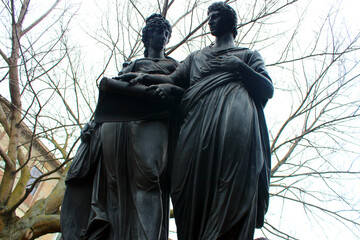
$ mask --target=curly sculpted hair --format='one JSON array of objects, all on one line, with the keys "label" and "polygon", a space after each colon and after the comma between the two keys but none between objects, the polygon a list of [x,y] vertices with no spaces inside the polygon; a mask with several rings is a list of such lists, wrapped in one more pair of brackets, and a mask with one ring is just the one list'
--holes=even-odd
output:
[{"label": "curly sculpted hair", "polygon": [[230,28],[234,38],[236,37],[237,33],[237,15],[234,9],[227,4],[223,2],[216,2],[212,4],[211,4],[208,9],[208,14],[212,11],[218,11],[221,16],[222,17],[223,17],[225,21]]},{"label": "curly sculpted hair", "polygon": [[145,47],[145,57],[147,57],[149,42],[149,40],[153,31],[158,30],[167,30],[169,33],[169,38],[170,40],[172,30],[171,26],[168,20],[167,20],[160,14],[156,14],[156,13],[149,16],[146,20],[146,24],[144,28],[142,30],[142,41]]}]

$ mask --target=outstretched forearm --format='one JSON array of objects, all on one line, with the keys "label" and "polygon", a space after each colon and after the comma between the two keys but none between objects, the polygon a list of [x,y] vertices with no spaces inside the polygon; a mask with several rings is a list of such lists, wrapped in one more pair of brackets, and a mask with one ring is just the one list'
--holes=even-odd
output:
[{"label": "outstretched forearm", "polygon": [[140,83],[147,85],[160,84],[169,83],[175,85],[173,78],[172,79],[171,75],[155,74],[144,74],[144,80]]},{"label": "outstretched forearm", "polygon": [[176,98],[177,99],[181,99],[181,98],[185,91],[186,90],[178,86],[168,83],[160,83],[162,84],[157,84],[147,87],[147,91],[148,91],[153,95],[158,97],[162,99],[166,99],[167,97],[172,96]]},{"label": "outstretched forearm", "polygon": [[124,81],[129,83],[129,85],[135,85],[140,84],[148,86],[151,85],[164,83],[168,83],[173,84],[174,82],[170,76],[169,75],[159,74],[153,74],[130,72],[131,73],[126,73],[119,76],[113,78],[113,79],[118,80]]}]

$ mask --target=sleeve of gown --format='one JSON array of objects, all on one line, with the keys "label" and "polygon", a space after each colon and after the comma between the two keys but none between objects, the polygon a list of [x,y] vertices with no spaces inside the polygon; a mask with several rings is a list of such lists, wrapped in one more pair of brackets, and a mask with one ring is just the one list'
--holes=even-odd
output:
[{"label": "sleeve of gown", "polygon": [[[258,110],[258,114],[260,126],[261,137],[263,154],[264,158],[264,164],[262,169],[260,173],[258,185],[258,206],[257,213],[256,228],[261,228],[264,224],[264,217],[268,209],[269,203],[269,189],[270,185],[271,163],[271,158],[268,132],[266,124],[265,117],[263,112],[263,108],[268,100],[261,98],[261,106],[257,106]],[[266,69],[264,61],[258,51],[254,51],[251,55],[249,61],[249,66],[257,72],[264,76],[271,81],[271,79]]]},{"label": "sleeve of gown", "polygon": [[174,76],[174,83],[178,86],[180,86],[184,88],[188,88],[190,85],[190,68],[193,56],[193,54],[190,54],[185,60],[181,62],[172,75]]},{"label": "sleeve of gown", "polygon": [[[265,63],[259,52],[255,50],[256,51],[252,51],[247,63],[253,70],[267,78],[271,83],[272,81],[270,77],[266,68]],[[261,100],[260,100],[263,107],[266,105],[268,99],[263,98],[260,96],[259,96]]]},{"label": "sleeve of gown", "polygon": [[129,63],[127,62],[123,63],[123,67],[121,71],[118,74],[119,76],[126,73],[133,72],[134,67],[136,62],[136,60],[133,62],[129,62]]},{"label": "sleeve of gown", "polygon": [[266,69],[265,63],[263,59],[259,53],[260,52],[256,51],[257,50],[253,51],[248,61],[249,61],[249,66],[255,70],[257,72],[261,74],[267,78],[271,81],[271,79]]}]

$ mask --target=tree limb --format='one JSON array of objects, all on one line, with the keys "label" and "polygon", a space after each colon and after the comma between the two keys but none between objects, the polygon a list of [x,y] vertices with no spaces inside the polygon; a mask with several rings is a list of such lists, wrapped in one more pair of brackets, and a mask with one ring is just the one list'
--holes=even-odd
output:
[{"label": "tree limb", "polygon": [[10,60],[2,50],[0,48],[0,54],[4,60],[5,60],[8,65],[11,65],[11,61]]},{"label": "tree limb", "polygon": [[24,0],[22,3],[21,9],[20,12],[17,23],[20,26],[22,26],[23,21],[25,17],[29,4],[30,0]]},{"label": "tree limb", "polygon": [[0,147],[0,155],[8,166],[12,169],[16,168],[15,167],[15,165],[8,156],[1,146]]},{"label": "tree limb", "polygon": [[47,12],[44,13],[41,17],[36,20],[29,26],[21,32],[21,36],[25,35],[28,32],[44,19],[44,18],[48,16],[58,4],[61,0],[56,0],[56,1]]}]

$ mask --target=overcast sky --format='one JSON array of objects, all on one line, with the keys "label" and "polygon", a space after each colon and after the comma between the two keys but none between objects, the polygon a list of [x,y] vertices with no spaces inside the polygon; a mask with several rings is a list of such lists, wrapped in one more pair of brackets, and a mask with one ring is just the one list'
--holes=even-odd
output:
[{"label": "overcast sky", "polygon": [[[94,0],[68,0],[67,2],[79,7],[77,14],[73,21],[71,40],[84,48],[81,49],[83,56],[89,60],[89,66],[96,63],[98,59],[100,63],[103,60],[102,49],[99,45],[94,45],[94,41],[88,37],[87,33],[92,33],[90,32],[98,27],[98,17],[101,11],[106,11],[106,8],[112,6],[106,6],[106,1]],[[271,210],[269,212],[268,217],[272,219],[282,217],[281,221],[289,224],[297,236],[301,236],[301,239],[320,239],[316,236],[324,236],[320,233],[326,231],[330,238],[328,239],[351,239],[351,235],[347,236],[348,232],[338,233],[336,224],[330,223],[326,225],[326,229],[321,229],[317,226],[303,225],[307,217],[297,205],[287,207],[292,209],[292,215],[286,214],[278,214],[283,210],[276,207],[277,201],[272,201],[270,206]],[[307,17],[307,27],[309,32],[317,30],[319,16],[325,14],[331,5],[337,6],[341,4],[339,16],[346,24],[350,33],[356,33],[360,32],[360,22],[359,18],[360,6],[360,0],[311,0],[312,7],[309,9],[310,13]],[[268,118],[268,123],[275,122],[278,115],[285,114],[280,110],[289,108],[275,106],[282,102],[280,96],[275,95],[274,99],[268,103],[267,110],[267,115],[271,115],[268,110],[274,111],[277,108],[277,112]],[[53,2],[48,0],[43,0],[39,1],[32,1],[33,8],[40,11]],[[266,62],[272,62],[271,49],[261,52]],[[170,56],[179,60],[184,59],[187,55],[179,52]],[[287,14],[289,19],[280,19],[290,23],[293,19],[291,18],[292,14],[296,14],[296,11]],[[117,73],[114,68],[110,68],[107,75],[114,75]],[[25,21],[30,22],[38,16],[30,15]],[[1,93],[6,95],[5,90],[4,83],[0,83],[0,87],[2,87]],[[355,191],[355,186],[352,190],[353,185],[346,184],[347,189],[350,185],[349,191]],[[173,37],[169,45],[176,43],[176,37]],[[304,41],[308,40],[309,35],[304,35]],[[169,235],[175,240],[176,234]],[[261,232],[257,232],[257,236],[261,236]],[[178,3],[183,1],[183,0],[174,1]],[[308,1],[302,0],[305,5]],[[329,222],[326,218],[323,222]],[[173,226],[170,230],[175,230]],[[270,69],[270,73],[274,70]],[[327,226],[333,226],[330,228]],[[273,74],[276,75],[275,71]]]}]

